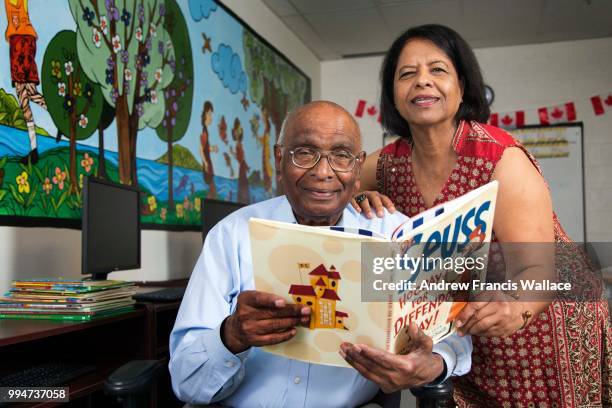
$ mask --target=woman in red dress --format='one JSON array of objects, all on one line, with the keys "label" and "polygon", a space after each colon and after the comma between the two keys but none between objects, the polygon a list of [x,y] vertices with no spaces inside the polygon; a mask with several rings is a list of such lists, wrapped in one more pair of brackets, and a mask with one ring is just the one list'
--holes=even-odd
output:
[{"label": "woman in red dress", "polygon": [[[358,205],[371,218],[373,208],[380,216],[383,206],[413,216],[432,206],[455,198],[493,180],[500,182],[493,230],[494,240],[502,243],[558,243],[571,243],[554,214],[548,189],[534,158],[505,131],[485,124],[489,115],[480,69],[472,50],[456,32],[444,26],[428,25],[410,29],[396,40],[386,55],[381,72],[382,90],[381,102],[382,124],[386,130],[401,137],[395,142],[372,154],[366,159],[361,182],[367,198]],[[486,292],[477,302],[469,303],[458,317],[459,333],[472,335],[474,348],[471,373],[455,380],[455,401],[461,407],[597,407],[612,406],[610,369],[612,365],[612,334],[606,302],[601,295],[581,301],[575,299],[527,301],[528,292]],[[488,277],[500,272],[516,280],[552,270],[564,277],[588,268],[588,263],[580,251],[565,251],[561,254],[524,245],[514,252],[492,253],[493,261],[512,257],[512,267],[499,271],[491,262]]]}]

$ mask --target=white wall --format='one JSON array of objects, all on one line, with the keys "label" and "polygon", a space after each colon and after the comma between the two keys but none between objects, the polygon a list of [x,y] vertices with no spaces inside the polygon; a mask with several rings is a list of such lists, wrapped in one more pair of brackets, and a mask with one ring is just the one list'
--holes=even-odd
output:
[{"label": "white wall", "polygon": [[[0,292],[7,290],[12,279],[40,276],[59,276],[80,278],[81,262],[81,233],[77,230],[46,228],[28,228],[0,227]],[[117,279],[154,281],[188,277],[201,250],[201,234],[193,232],[142,231],[142,269],[114,273],[110,276]],[[318,60],[282,22],[259,0],[225,0],[224,3],[270,43],[278,49],[311,78],[312,94],[314,100],[320,96],[320,64]]]},{"label": "white wall", "polygon": [[[590,101],[591,96],[612,91],[612,38],[530,45],[477,49],[476,54],[485,77],[485,82],[492,86],[495,92],[495,100],[491,111],[501,112],[555,105],[571,101],[575,101],[578,119],[584,123],[586,200],[587,220],[587,239],[592,242],[612,242],[612,130],[612,111],[598,118],[594,115]],[[353,113],[359,98],[376,104],[379,98],[378,76],[382,57],[326,61],[321,64],[321,80],[322,98],[332,100],[342,105]],[[381,147],[381,131],[377,121],[368,117],[359,120],[364,136],[364,147],[369,151]]]}]

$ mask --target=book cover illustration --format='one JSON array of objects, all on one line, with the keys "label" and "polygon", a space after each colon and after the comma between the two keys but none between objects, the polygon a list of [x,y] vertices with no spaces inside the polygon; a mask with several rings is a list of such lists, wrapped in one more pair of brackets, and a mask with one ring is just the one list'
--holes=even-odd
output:
[{"label": "book cover illustration", "polygon": [[[386,314],[387,304],[360,302],[361,269],[360,256],[362,239],[375,242],[381,238],[362,236],[321,228],[304,228],[298,225],[251,219],[250,230],[254,270],[255,288],[260,291],[276,294],[283,297],[290,303],[299,303],[309,306],[312,310],[310,327],[301,328],[291,341],[262,348],[268,352],[303,361],[340,366],[349,366],[338,354],[339,345],[345,340],[385,348],[386,319],[376,319],[376,315]],[[283,224],[283,228],[279,228],[278,224]]]},{"label": "book cover illustration", "polygon": [[[292,297],[294,303],[301,304],[311,307],[313,317],[310,322],[310,329],[325,328],[333,328],[349,330],[344,324],[344,319],[348,317],[348,313],[339,310],[337,303],[342,300],[338,295],[339,286],[341,279],[340,274],[332,264],[328,271],[322,263],[308,273],[309,284],[305,285],[301,284],[295,284],[291,285],[288,292]],[[298,271],[300,271],[300,277],[302,268],[310,269],[310,263],[298,263]]]}]

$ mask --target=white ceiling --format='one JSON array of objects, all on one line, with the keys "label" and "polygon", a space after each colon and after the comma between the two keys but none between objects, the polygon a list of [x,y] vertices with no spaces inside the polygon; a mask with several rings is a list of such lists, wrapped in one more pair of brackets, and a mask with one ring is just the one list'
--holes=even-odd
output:
[{"label": "white ceiling", "polygon": [[327,60],[384,53],[395,37],[409,27],[429,23],[444,24],[456,30],[475,48],[502,46],[605,37],[612,37],[612,0],[262,0],[321,60]]}]

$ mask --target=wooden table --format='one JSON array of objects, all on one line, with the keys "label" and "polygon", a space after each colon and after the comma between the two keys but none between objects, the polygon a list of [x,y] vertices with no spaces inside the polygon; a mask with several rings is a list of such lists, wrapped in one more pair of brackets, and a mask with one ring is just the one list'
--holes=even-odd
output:
[{"label": "wooden table", "polygon": [[[83,322],[40,320],[0,320],[0,375],[5,375],[18,370],[47,362],[77,362],[95,366],[96,370],[67,384],[70,390],[70,406],[107,407],[119,406],[113,401],[102,392],[104,382],[110,373],[129,361],[139,359],[168,359],[169,335],[174,323],[180,302],[163,303],[145,303],[136,304],[136,309],[125,314]],[[167,373],[159,380],[157,396],[160,400],[159,407],[183,406],[172,394]],[[41,407],[51,407],[61,405],[57,403],[18,404],[18,406]],[[159,289],[159,287],[148,285],[137,290],[144,292]]]}]

